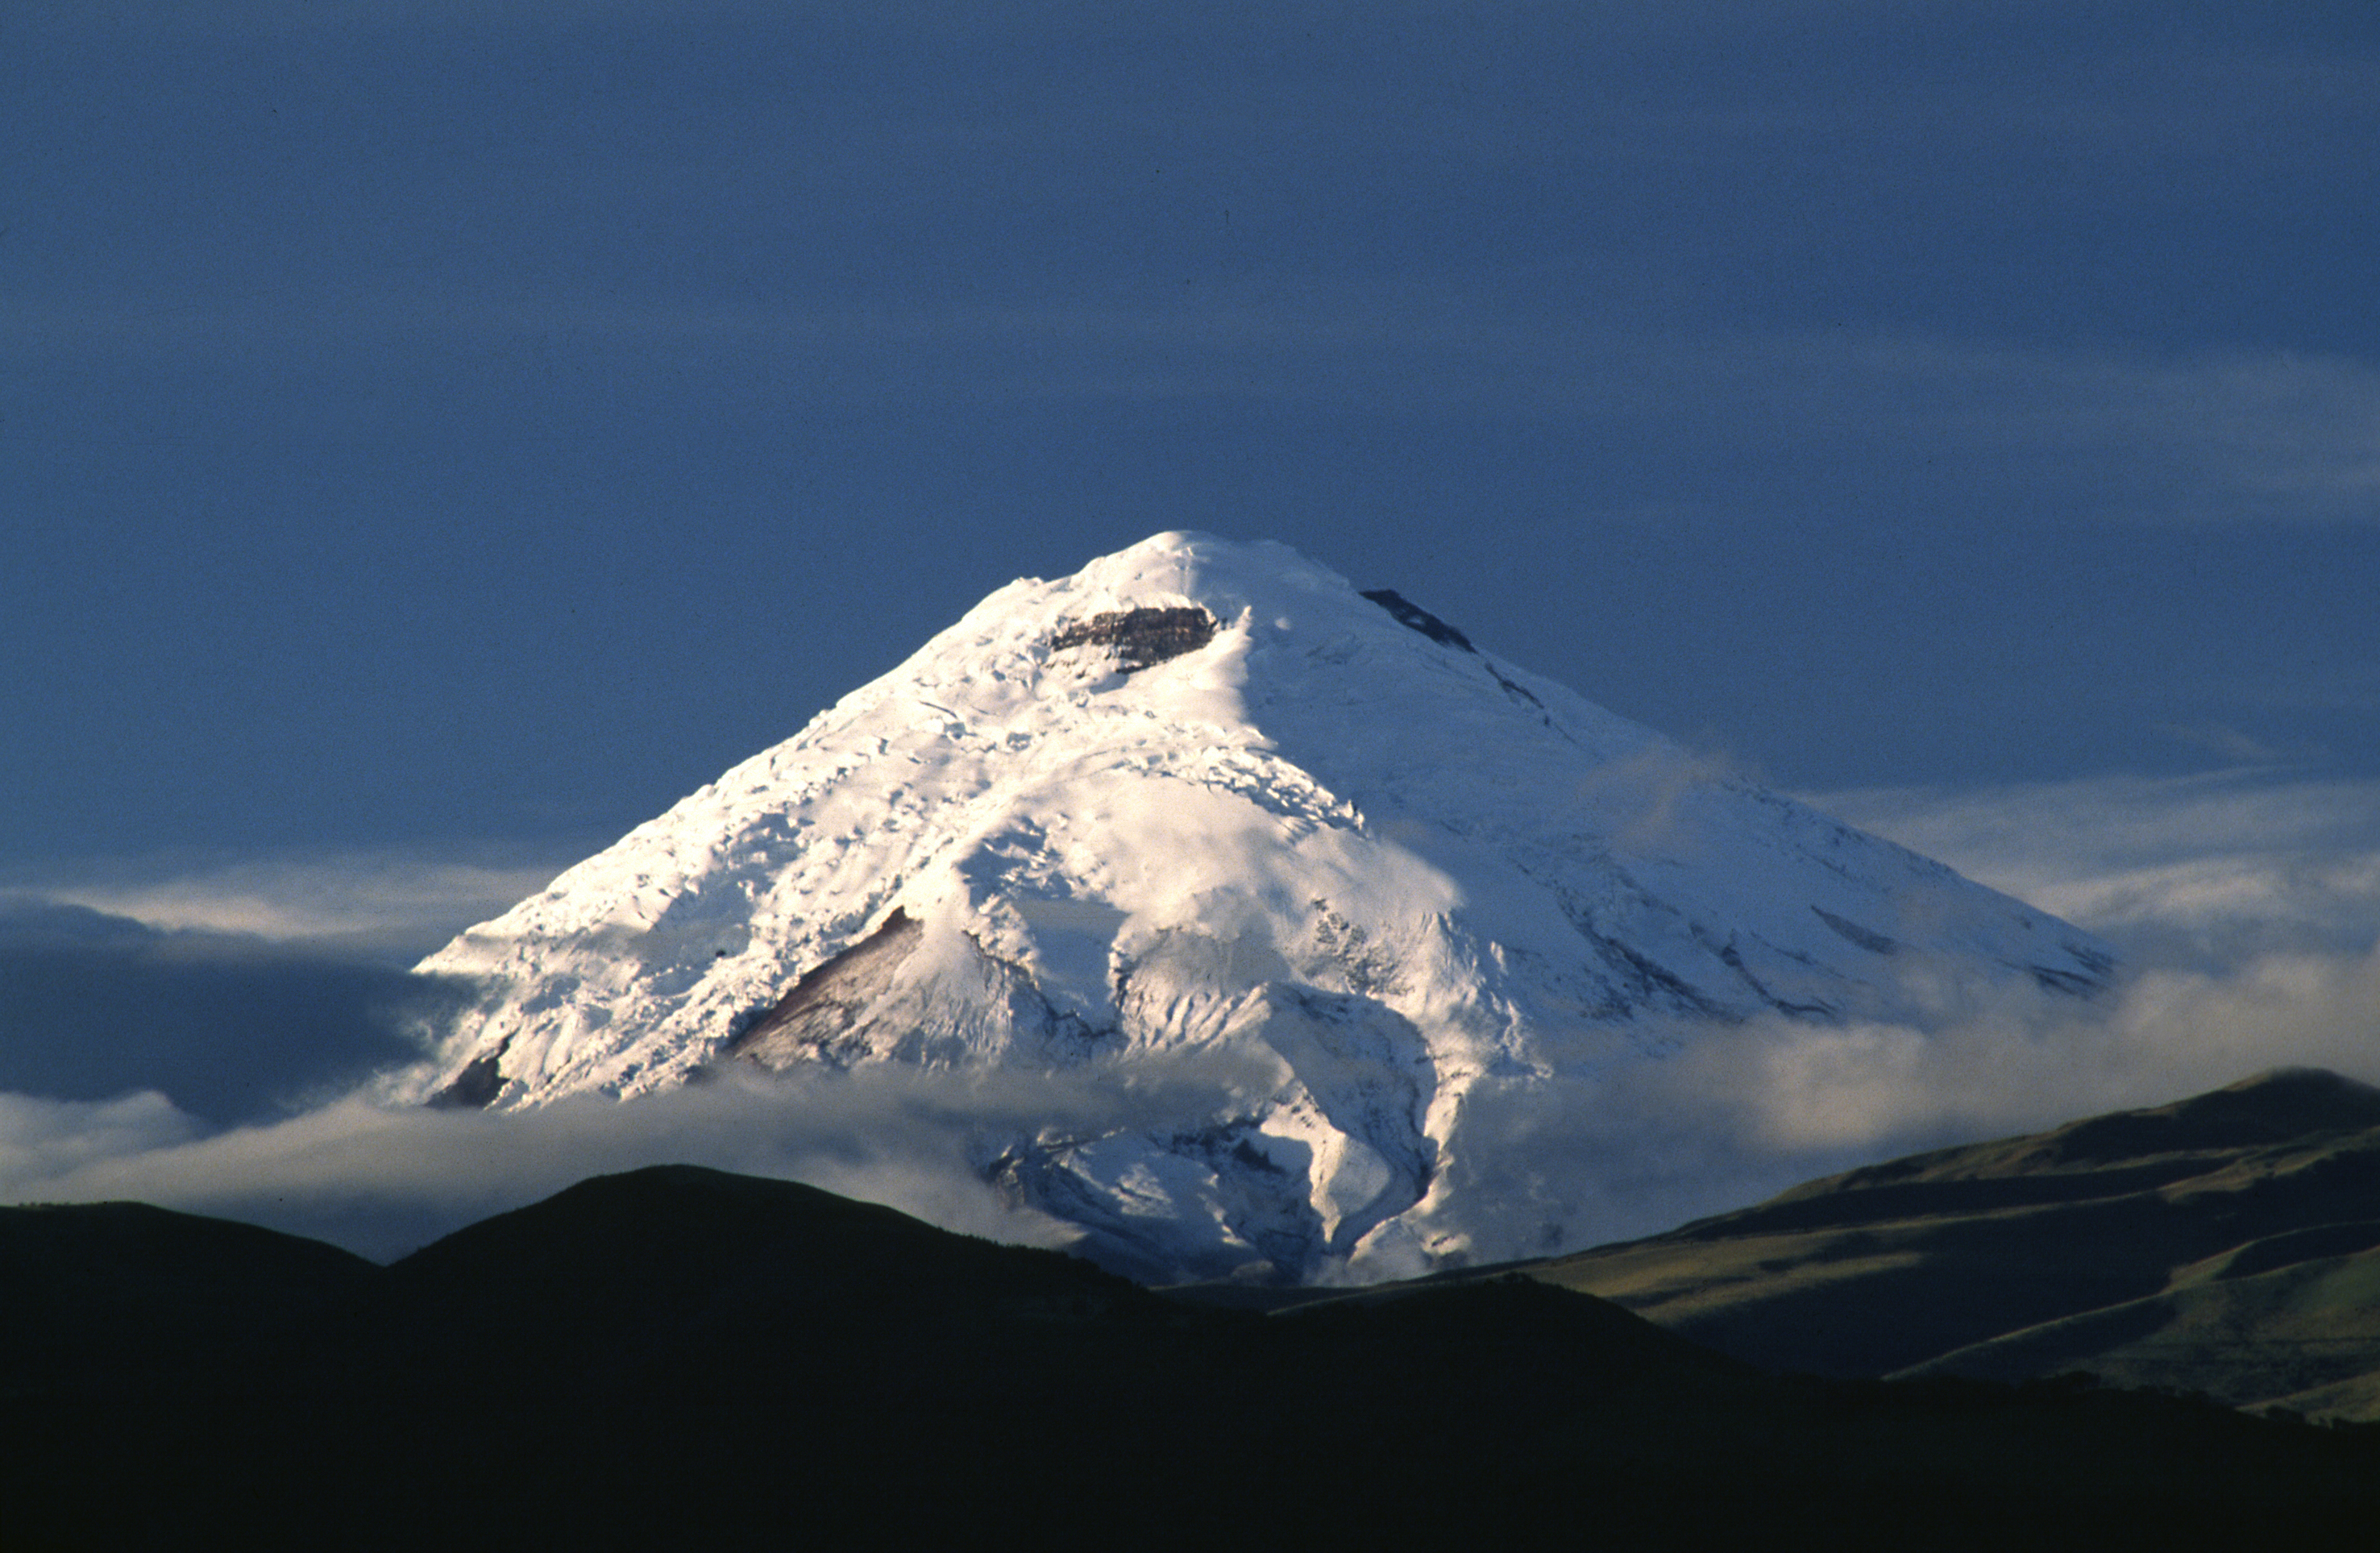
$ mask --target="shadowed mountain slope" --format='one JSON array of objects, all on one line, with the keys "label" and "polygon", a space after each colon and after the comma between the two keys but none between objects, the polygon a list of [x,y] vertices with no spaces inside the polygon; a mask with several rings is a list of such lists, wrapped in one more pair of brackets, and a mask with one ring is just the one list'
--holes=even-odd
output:
[{"label": "shadowed mountain slope", "polygon": [[1962,1374],[2014,1380],[2086,1369],[2122,1383],[2201,1390],[2233,1405],[2280,1404],[2345,1417],[2380,1417],[2380,1090],[2319,1070],[2279,1070],[2173,1105],[2083,1120],[2038,1134],[1930,1152],[1808,1183],[1751,1208],[1699,1221],[1659,1236],[1528,1265],[1530,1277],[1614,1300],[1675,1331],[1767,1367],[1827,1375]]}]

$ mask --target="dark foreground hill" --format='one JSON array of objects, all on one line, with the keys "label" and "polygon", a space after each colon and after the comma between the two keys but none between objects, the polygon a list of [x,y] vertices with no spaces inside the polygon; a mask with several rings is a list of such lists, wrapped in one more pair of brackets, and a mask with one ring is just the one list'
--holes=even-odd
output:
[{"label": "dark foreground hill", "polygon": [[2380,1514],[2380,1431],[2269,1422],[2189,1399],[2046,1386],[1783,1380],[1689,1343],[1608,1303],[1520,1278],[1405,1291],[1269,1316],[1172,1302],[1062,1256],[972,1241],[800,1186],[667,1166],[599,1180],[460,1232],[386,1269],[253,1228],[120,1206],[0,1210],[0,1547],[730,1547],[977,1544],[1378,1544],[1491,1537],[1586,1547],[2179,1547],[2323,1533]]},{"label": "dark foreground hill", "polygon": [[2016,1381],[2086,1370],[2113,1384],[2202,1391],[2234,1406],[2283,1407],[2320,1417],[2380,1420],[2380,1091],[2319,1070],[2278,1070],[2174,1105],[2079,1121],[2043,1134],[1924,1154],[1805,1184],[1766,1203],[1641,1241],[1528,1265],[1530,1277],[1614,1300],[1673,1331],[1766,1367],[1830,1376],[1960,1375]]}]

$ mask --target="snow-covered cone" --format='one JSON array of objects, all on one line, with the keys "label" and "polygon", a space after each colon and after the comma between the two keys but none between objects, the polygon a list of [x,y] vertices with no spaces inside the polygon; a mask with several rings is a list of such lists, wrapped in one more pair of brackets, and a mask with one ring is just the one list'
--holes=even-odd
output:
[{"label": "snow-covered cone", "polygon": [[1462,633],[1390,591],[1364,592],[1281,546],[1169,532],[1054,581],[1021,580],[993,594],[905,662],[421,965],[484,986],[414,1097],[508,1109],[587,1090],[629,1098],[722,1064],[913,1064],[1115,1076],[1188,1057],[1237,1075],[1193,1110],[1160,1122],[983,1138],[979,1164],[997,1185],[1087,1231],[1087,1250],[1146,1276],[1324,1276],[1541,1251],[1480,1227],[1512,1218],[1467,1211],[1465,1156],[1523,1146],[1465,1126],[1484,1094],[1663,1057],[1699,1032],[1755,1019],[1916,1018],[1945,976],[2093,990],[2110,962],[2090,936],[1909,852],[1700,766],[1675,745],[1476,649]]}]

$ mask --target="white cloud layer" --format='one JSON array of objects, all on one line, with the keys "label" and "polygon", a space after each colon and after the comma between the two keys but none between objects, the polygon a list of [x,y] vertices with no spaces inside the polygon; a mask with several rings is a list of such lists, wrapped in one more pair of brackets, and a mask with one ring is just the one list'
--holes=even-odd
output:
[{"label": "white cloud layer", "polygon": [[[1480,1176],[1494,1232],[1554,1248],[1657,1231],[1687,1218],[1737,1207],[1810,1176],[1920,1147],[2020,1132],[2115,1108],[2164,1103],[2278,1065],[2313,1063],[2380,1083],[2380,786],[2236,773],[2183,780],[2111,780],[1952,794],[1901,791],[1835,795],[1826,806],[2107,935],[2129,954],[2130,977],[2117,992],[2092,1002],[2028,990],[1959,1011],[1932,1029],[1763,1022],[1696,1032],[1678,1057],[1609,1077],[1480,1093],[1473,1136],[1500,1135],[1506,1147],[1451,1165]],[[534,1201],[590,1174],[673,1160],[805,1181],[997,1239],[1062,1244],[1067,1227],[1003,1204],[976,1173],[988,1146],[1046,1127],[1108,1128],[1196,1110],[1236,1087],[1234,1074],[1185,1065],[1132,1078],[1094,1071],[1058,1078],[883,1071],[782,1082],[731,1078],[622,1104],[585,1099],[519,1115],[386,1108],[352,1095],[277,1122],[213,1132],[155,1092],[90,1103],[0,1095],[0,1200],[129,1198],[271,1224],[389,1257],[485,1215]]]},{"label": "white cloud layer", "polygon": [[886,1204],[951,1229],[1026,1244],[1062,1244],[1076,1238],[1072,1227],[1002,1201],[977,1171],[986,1144],[1048,1127],[1157,1124],[1232,1088],[1237,1075],[1188,1062],[1122,1079],[1092,1073],[1063,1076],[931,1074],[902,1068],[779,1078],[737,1074],[626,1103],[577,1098],[519,1114],[383,1105],[355,1094],[276,1122],[210,1133],[153,1091],[94,1105],[0,1094],[0,1200],[63,1202],[130,1198],[272,1225],[387,1259],[475,1219],[538,1200],[589,1176],[674,1161],[809,1183],[846,1195]]}]

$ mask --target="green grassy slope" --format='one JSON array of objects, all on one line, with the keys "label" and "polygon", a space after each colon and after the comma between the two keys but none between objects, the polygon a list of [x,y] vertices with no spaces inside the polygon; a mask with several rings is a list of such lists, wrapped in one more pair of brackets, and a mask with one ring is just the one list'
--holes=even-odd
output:
[{"label": "green grassy slope", "polygon": [[1528,1265],[1529,1276],[1613,1300],[1672,1330],[1767,1367],[1833,1376],[1961,1374],[2016,1380],[2086,1369],[2117,1382],[2204,1391],[2233,1405],[2282,1404],[2325,1416],[2370,1417],[2380,1361],[2380,1090],[2313,1070],[2283,1070],[2167,1107],[2088,1119],[2042,1134],[1919,1155],[1803,1185],[1766,1203],[1649,1239]]},{"label": "green grassy slope", "polygon": [[[2010,1380],[2085,1368],[2108,1384],[2203,1391],[2235,1405],[2286,1407],[2324,1418],[2380,1419],[2380,1248],[2341,1256],[2301,1256],[2291,1248],[2287,1265],[2243,1275],[2221,1265],[2237,1259],[2231,1252],[2180,1273],[2158,1294],[2046,1323],[1964,1347],[1906,1371],[1913,1375],[1954,1374]],[[2380,1224],[2344,1226],[2358,1238],[2380,1243]],[[2251,1256],[2271,1244],[2261,1240],[2240,1249]],[[2317,1238],[2304,1233],[2276,1240]]]}]

